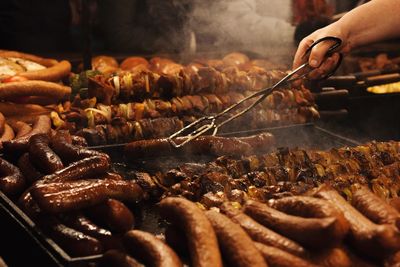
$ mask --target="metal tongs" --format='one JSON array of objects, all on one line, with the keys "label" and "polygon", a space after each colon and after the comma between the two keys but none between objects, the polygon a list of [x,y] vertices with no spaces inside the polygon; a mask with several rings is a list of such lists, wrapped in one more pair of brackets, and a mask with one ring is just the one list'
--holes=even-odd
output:
[{"label": "metal tongs", "polygon": [[[300,75],[296,76],[299,73],[309,67],[308,61],[292,71],[271,87],[265,88],[246,97],[237,103],[232,105],[216,115],[206,116],[200,118],[168,137],[168,141],[176,148],[179,148],[207,132],[213,129],[212,135],[215,136],[221,127],[238,117],[246,113],[262,101],[275,90],[294,81],[305,78],[314,69],[312,68]],[[320,39],[316,41],[308,48],[303,56],[304,57],[309,55],[313,47],[322,42],[327,41],[332,41],[333,45],[329,49],[325,56],[326,58],[332,55],[342,44],[342,39],[335,37],[329,36]],[[340,65],[342,58],[342,54],[339,52],[339,60],[335,67],[326,75],[320,79],[325,79],[333,75]],[[236,113],[234,113],[242,104],[256,97],[260,97],[256,101],[252,103],[247,107]],[[226,117],[224,121],[218,122],[218,119]],[[179,143],[177,143],[175,139],[179,136]],[[180,135],[186,132],[190,134],[180,136]]]}]

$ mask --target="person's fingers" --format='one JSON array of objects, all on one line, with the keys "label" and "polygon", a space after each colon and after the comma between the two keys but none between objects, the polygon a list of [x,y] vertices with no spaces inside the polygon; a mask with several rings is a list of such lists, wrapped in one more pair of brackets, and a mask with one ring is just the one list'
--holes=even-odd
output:
[{"label": "person's fingers", "polygon": [[293,63],[293,69],[295,69],[307,61],[307,58],[304,58],[303,56],[307,50],[312,44],[313,43],[313,39],[310,35],[309,37],[304,38],[300,43],[296,52]]},{"label": "person's fingers", "polygon": [[318,79],[332,72],[339,62],[340,57],[339,53],[334,53],[331,57],[327,58],[321,63],[320,67],[319,67],[311,72],[310,73],[307,77],[310,79]]},{"label": "person's fingers", "polygon": [[319,43],[312,48],[309,58],[309,63],[311,67],[316,68],[320,66],[324,60],[326,54],[330,48],[334,45],[334,41],[328,41],[328,40]]}]

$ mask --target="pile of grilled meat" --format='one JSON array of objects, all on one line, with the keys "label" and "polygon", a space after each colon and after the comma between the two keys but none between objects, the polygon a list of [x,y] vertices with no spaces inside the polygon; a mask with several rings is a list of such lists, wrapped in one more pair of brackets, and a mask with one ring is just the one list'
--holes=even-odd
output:
[{"label": "pile of grilled meat", "polygon": [[[148,61],[140,57],[129,57],[119,65],[113,58],[101,57],[95,61],[94,68],[104,73],[89,76],[84,93],[79,93],[73,102],[60,105],[53,114],[53,123],[60,128],[68,129],[84,137],[93,145],[106,144],[136,140],[165,137],[200,117],[217,113],[234,104],[255,91],[271,86],[286,74],[281,71],[265,69],[267,63],[261,60],[251,60],[243,54],[232,53],[219,60],[196,60],[186,65],[179,64],[169,59],[156,57]],[[312,95],[308,89],[301,87],[281,89],[268,96],[264,102],[224,130],[250,129],[308,122],[320,117]]]},{"label": "pile of grilled meat", "polygon": [[[384,199],[399,197],[400,187],[400,142],[390,142],[372,142],[355,147],[346,147],[325,151],[281,148],[274,152],[266,154],[241,156],[246,153],[237,152],[232,156],[222,156],[213,161],[206,163],[187,163],[168,171],[149,174],[145,173],[137,173],[138,178],[150,177],[154,184],[161,185],[163,192],[154,192],[154,196],[161,193],[168,196],[174,196],[181,195],[193,201],[201,201],[205,206],[211,207],[228,200],[242,202],[248,199],[255,199],[262,202],[285,195],[299,195],[323,183],[329,183],[336,189],[350,197],[349,189],[353,182],[368,185],[375,194]],[[142,143],[134,142],[126,146],[125,151],[127,158],[133,158],[138,145],[147,147]],[[154,190],[159,191],[159,187],[153,186]]]}]

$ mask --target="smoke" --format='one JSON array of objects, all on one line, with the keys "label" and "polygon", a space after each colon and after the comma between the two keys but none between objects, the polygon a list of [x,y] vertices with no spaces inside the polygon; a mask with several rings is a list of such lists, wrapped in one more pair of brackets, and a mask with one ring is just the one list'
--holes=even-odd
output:
[{"label": "smoke", "polygon": [[294,28],[290,23],[291,15],[291,0],[218,0],[210,1],[198,0],[193,3],[191,15],[189,20],[188,27],[195,33],[196,37],[198,50],[203,51],[213,51],[217,50],[221,51],[234,50],[251,51],[266,57],[281,60],[291,60],[294,50],[294,44],[293,40]]}]

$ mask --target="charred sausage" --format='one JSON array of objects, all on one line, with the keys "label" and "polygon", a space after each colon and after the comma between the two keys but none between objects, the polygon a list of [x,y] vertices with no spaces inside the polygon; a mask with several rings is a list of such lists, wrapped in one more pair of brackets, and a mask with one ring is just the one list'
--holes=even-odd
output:
[{"label": "charred sausage", "polygon": [[87,158],[77,161],[62,169],[52,174],[44,176],[38,183],[60,182],[67,181],[76,180],[84,178],[92,178],[97,176],[102,175],[109,170],[110,166],[108,159],[101,156],[96,156]]},{"label": "charred sausage", "polygon": [[156,267],[179,267],[183,266],[183,265],[179,258],[173,250],[167,245],[152,234],[137,230],[131,230],[124,235],[123,240],[124,245],[127,251],[135,258],[142,262],[147,266]]},{"label": "charred sausage", "polygon": [[34,164],[35,167],[45,174],[50,174],[55,172],[63,168],[63,164],[57,154],[49,147],[50,137],[46,134],[37,134],[32,136],[29,140],[28,148],[30,161]]},{"label": "charred sausage", "polygon": [[90,217],[96,222],[104,226],[114,232],[119,233],[124,233],[128,231],[133,228],[134,224],[134,216],[130,210],[121,202],[117,200],[113,199],[107,199],[104,203],[91,207],[87,211]]},{"label": "charred sausage", "polygon": [[29,153],[25,153],[19,158],[18,162],[18,166],[24,177],[28,182],[32,183],[38,180],[42,177],[45,176],[40,172],[36,169],[36,168],[31,162],[29,157]]},{"label": "charred sausage", "polygon": [[16,195],[20,193],[24,190],[26,183],[25,179],[19,169],[15,166],[9,162],[1,158],[0,159],[0,190],[5,194],[8,196]]},{"label": "charred sausage", "polygon": [[88,180],[82,180],[63,182],[45,183],[37,184],[31,188],[31,192],[33,197],[36,201],[41,209],[46,212],[57,213],[82,209],[99,204],[105,201],[109,198],[113,198],[134,203],[139,201],[143,195],[142,189],[134,181],[118,180],[113,180],[109,179],[105,180],[97,179],[90,179]]},{"label": "charred sausage", "polygon": [[160,202],[161,214],[169,221],[184,231],[186,236],[191,258],[191,264],[196,267],[202,267],[207,266],[218,267],[222,267],[222,261],[218,245],[217,237],[211,224],[202,210],[194,203],[186,199],[171,197],[169,197],[164,199]]}]

